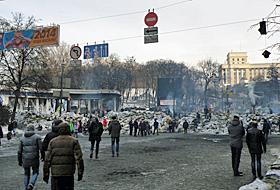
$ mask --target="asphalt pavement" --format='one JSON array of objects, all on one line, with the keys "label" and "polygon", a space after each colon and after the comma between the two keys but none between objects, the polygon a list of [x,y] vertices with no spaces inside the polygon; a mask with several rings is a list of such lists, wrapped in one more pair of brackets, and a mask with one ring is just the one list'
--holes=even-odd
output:
[{"label": "asphalt pavement", "polygon": [[[160,134],[159,136],[133,137],[122,135],[120,142],[120,157],[111,157],[110,139],[108,135],[104,134],[100,146],[99,159],[89,159],[89,152],[90,144],[86,136],[79,138],[84,153],[85,171],[83,180],[79,182],[75,181],[75,189],[80,190],[140,190],[144,189],[151,190],[210,190],[236,190],[241,186],[250,182],[252,178],[250,164],[250,158],[247,147],[244,142],[244,147],[242,152],[240,169],[245,175],[241,177],[234,177],[231,168],[231,157],[228,136],[222,136],[174,133],[172,134]],[[23,189],[23,169],[17,165],[17,159],[16,155],[17,145],[17,139],[9,143],[0,148],[0,190],[16,190]],[[274,136],[269,139],[268,151],[262,157],[263,174],[271,163],[277,158],[271,154],[280,148],[280,136]],[[40,175],[35,190],[46,190],[51,187],[42,181],[42,169],[40,169]]]}]

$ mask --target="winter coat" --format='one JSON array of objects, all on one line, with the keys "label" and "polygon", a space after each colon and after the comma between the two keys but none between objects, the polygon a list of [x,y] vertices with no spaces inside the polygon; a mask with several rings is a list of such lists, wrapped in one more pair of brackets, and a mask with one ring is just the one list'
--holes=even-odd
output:
[{"label": "winter coat", "polygon": [[132,119],[129,123],[129,128],[132,129],[133,128],[133,124]]},{"label": "winter coat", "polygon": [[0,128],[0,138],[3,138],[3,131],[1,125]]},{"label": "winter coat", "polygon": [[259,154],[263,153],[263,149],[266,153],[266,148],[265,139],[263,134],[262,131],[254,127],[251,128],[247,130],[246,141],[249,151],[252,154]]},{"label": "winter coat", "polygon": [[160,124],[156,121],[154,121],[154,128],[157,129],[159,125]]},{"label": "winter coat", "polygon": [[186,120],[183,124],[183,128],[186,129],[190,126],[189,125],[187,121]]},{"label": "winter coat", "polygon": [[112,137],[120,137],[121,126],[119,122],[120,121],[115,120],[111,120],[113,121],[110,121],[108,129],[109,133],[111,136]]},{"label": "winter coat", "polygon": [[228,130],[230,138],[230,146],[236,148],[241,148],[243,147],[243,143],[242,139],[245,134],[245,131],[242,124],[239,120],[234,118],[230,124],[229,125]]},{"label": "winter coat", "polygon": [[269,123],[268,122],[264,122],[263,125],[263,132],[267,134],[268,134],[271,128]]},{"label": "winter coat", "polygon": [[103,126],[101,122],[95,123],[97,122],[92,122],[88,129],[89,131],[89,141],[94,141],[92,140],[101,141],[101,137],[103,133],[104,129],[103,130]]},{"label": "winter coat", "polygon": [[135,129],[138,129],[138,122],[136,121],[134,121],[133,125]]},{"label": "winter coat", "polygon": [[23,166],[24,168],[29,167],[33,167],[38,168],[39,166],[39,160],[40,157],[39,154],[40,151],[43,159],[44,157],[44,152],[42,149],[41,137],[38,135],[33,131],[26,131],[24,135],[20,140],[20,142],[18,152],[18,162],[23,164]]},{"label": "winter coat", "polygon": [[44,175],[45,175],[49,174],[49,168],[51,168],[51,172],[52,176],[73,176],[75,172],[76,165],[77,163],[78,173],[79,175],[83,175],[84,167],[82,156],[83,156],[81,148],[79,143],[77,139],[71,136],[67,135],[59,135],[59,136],[51,140],[49,144],[44,165]]},{"label": "winter coat", "polygon": [[49,143],[52,139],[58,136],[58,132],[59,128],[58,126],[53,126],[52,129],[52,131],[47,134],[44,139],[42,145],[43,150],[46,151],[47,151]]}]

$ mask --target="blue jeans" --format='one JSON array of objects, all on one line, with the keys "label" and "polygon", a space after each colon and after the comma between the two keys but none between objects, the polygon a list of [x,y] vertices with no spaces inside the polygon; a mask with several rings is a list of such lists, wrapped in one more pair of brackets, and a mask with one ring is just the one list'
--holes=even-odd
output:
[{"label": "blue jeans", "polygon": [[39,173],[39,168],[37,167],[32,167],[32,171],[33,173],[31,179],[31,181],[30,181],[31,167],[26,167],[28,168],[24,168],[24,182],[25,188],[26,190],[28,186],[30,183],[33,187],[34,186],[37,180]]},{"label": "blue jeans", "polygon": [[[115,153],[115,149],[117,154],[119,153],[119,142],[120,138],[118,137],[111,137],[112,143],[112,155],[116,154]],[[116,142],[116,148],[115,145],[115,140]]]}]

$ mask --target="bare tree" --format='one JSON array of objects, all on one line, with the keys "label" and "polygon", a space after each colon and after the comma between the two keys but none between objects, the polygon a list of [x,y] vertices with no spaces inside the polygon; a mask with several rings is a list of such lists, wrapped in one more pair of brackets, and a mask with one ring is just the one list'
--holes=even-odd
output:
[{"label": "bare tree", "polygon": [[201,78],[203,79],[204,83],[204,105],[207,106],[208,104],[208,93],[207,95],[209,85],[218,74],[219,65],[218,63],[211,60],[212,59],[208,59],[199,62],[198,65],[201,71]]},{"label": "bare tree", "polygon": [[[11,49],[5,50],[1,52],[0,67],[0,78],[2,79],[0,82],[0,86],[12,91],[15,96],[12,115],[11,119],[13,120],[15,118],[18,102],[22,89],[27,88],[32,88],[36,89],[41,88],[48,88],[49,80],[45,78],[47,77],[47,65],[44,60],[42,52],[40,48],[31,48],[29,49]],[[35,27],[36,21],[34,17],[28,17],[27,19],[20,13],[14,13],[12,20],[7,20],[3,18],[0,19],[1,32],[4,32],[14,30],[14,31],[31,29]]]}]

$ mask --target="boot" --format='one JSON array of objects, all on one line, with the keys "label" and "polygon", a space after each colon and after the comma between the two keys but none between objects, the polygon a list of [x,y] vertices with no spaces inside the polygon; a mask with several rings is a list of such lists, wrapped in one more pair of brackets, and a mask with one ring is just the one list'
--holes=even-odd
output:
[{"label": "boot", "polygon": [[90,158],[94,157],[93,156],[93,153],[90,153]]}]

